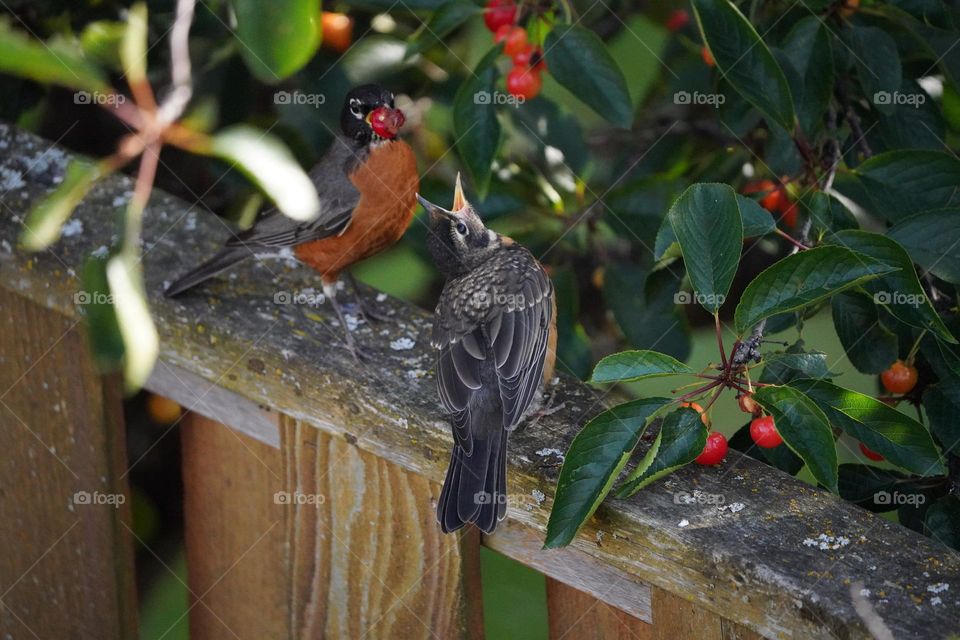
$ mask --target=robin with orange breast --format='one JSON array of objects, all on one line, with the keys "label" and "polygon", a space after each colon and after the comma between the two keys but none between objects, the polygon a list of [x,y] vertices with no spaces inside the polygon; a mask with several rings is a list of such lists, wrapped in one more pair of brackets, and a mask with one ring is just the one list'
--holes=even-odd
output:
[{"label": "robin with orange breast", "polygon": [[432,343],[437,352],[437,378],[441,403],[451,417],[454,445],[447,474],[439,499],[437,517],[442,530],[447,534],[471,522],[488,534],[507,515],[506,448],[508,436],[539,401],[545,382],[553,378],[556,344],[556,306],[552,281],[530,252],[509,238],[486,228],[472,205],[465,199],[458,174],[452,210],[446,210],[417,196],[430,216],[429,251],[446,281],[435,312]]},{"label": "robin with orange breast", "polygon": [[388,248],[400,239],[410,224],[415,208],[419,179],[414,152],[397,134],[404,121],[404,114],[395,107],[393,94],[379,85],[369,84],[354,88],[347,94],[341,113],[341,131],[325,155],[308,174],[318,193],[321,206],[319,216],[308,222],[295,221],[274,210],[268,211],[249,229],[231,238],[219,253],[169,286],[165,292],[168,297],[177,296],[246,258],[267,251],[293,250],[296,257],[320,273],[324,294],[330,301],[345,332],[347,346],[356,357],[358,351],[336,296],[339,274],[353,264]]}]

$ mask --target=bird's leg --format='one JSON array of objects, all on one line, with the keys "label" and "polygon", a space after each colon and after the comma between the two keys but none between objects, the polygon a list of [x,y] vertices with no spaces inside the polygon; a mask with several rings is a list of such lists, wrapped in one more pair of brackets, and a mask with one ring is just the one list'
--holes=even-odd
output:
[{"label": "bird's leg", "polygon": [[369,301],[365,301],[361,293],[358,282],[351,272],[347,271],[346,276],[347,280],[353,291],[356,305],[358,309],[358,313],[368,320],[379,322],[395,321],[395,318],[379,311],[375,306],[370,304]]},{"label": "bird's leg", "polygon": [[337,291],[336,280],[330,283],[323,281],[323,290],[326,297],[329,301],[335,312],[344,332],[347,348],[358,362],[365,358],[368,359],[368,354],[364,353],[357,345],[347,323],[346,318],[337,299]]}]

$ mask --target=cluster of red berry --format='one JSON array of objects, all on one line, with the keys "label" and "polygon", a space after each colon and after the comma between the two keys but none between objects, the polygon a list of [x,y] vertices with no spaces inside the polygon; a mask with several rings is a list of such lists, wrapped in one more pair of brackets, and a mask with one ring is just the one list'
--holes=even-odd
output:
[{"label": "cluster of red berry", "polygon": [[504,44],[504,53],[512,59],[513,67],[507,76],[506,82],[507,90],[511,95],[525,99],[532,99],[538,95],[542,86],[541,74],[546,68],[543,51],[529,42],[526,29],[516,24],[518,7],[513,0],[488,0],[484,17],[487,28],[494,33],[495,42]]},{"label": "cluster of red berry", "polygon": [[[742,410],[755,416],[750,425],[750,435],[756,445],[762,448],[775,448],[784,442],[782,438],[775,427],[774,418],[768,415],[763,415],[759,407],[749,394],[739,396],[739,404]],[[717,431],[711,431],[708,435],[704,449],[695,460],[696,463],[707,466],[719,464],[727,455],[729,447],[727,439],[723,434]],[[702,422],[709,428],[710,422],[709,417],[698,403],[692,402],[686,402],[679,405],[683,407],[689,407],[700,413]]]},{"label": "cluster of red berry", "polygon": [[796,203],[792,201],[789,194],[783,184],[778,184],[771,180],[766,179],[749,183],[743,189],[744,195],[757,194],[764,194],[759,203],[787,227],[794,227],[797,222],[798,208]]}]

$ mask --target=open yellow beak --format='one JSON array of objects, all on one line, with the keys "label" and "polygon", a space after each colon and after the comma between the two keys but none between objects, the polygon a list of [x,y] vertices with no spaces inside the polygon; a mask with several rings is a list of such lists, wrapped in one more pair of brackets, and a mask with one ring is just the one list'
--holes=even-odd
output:
[{"label": "open yellow beak", "polygon": [[456,179],[454,196],[452,208],[452,211],[458,211],[464,207],[467,203],[462,186],[460,173],[458,171]]}]

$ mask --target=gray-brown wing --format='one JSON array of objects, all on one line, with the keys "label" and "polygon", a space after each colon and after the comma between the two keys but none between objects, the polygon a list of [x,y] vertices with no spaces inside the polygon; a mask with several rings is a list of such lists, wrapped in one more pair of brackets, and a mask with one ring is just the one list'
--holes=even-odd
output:
[{"label": "gray-brown wing", "polygon": [[[439,392],[443,406],[452,416],[455,439],[468,455],[472,452],[471,413],[490,401],[490,394],[496,394],[501,410],[501,427],[508,430],[515,428],[532,401],[541,383],[552,318],[553,286],[545,272],[527,251],[518,247],[461,279],[447,284],[438,305],[433,330],[433,346],[438,350],[437,371]],[[489,388],[494,381],[497,389]]]},{"label": "gray-brown wing", "polygon": [[308,174],[316,189],[320,200],[320,212],[318,217],[308,222],[299,222],[291,219],[274,209],[265,212],[250,229],[238,234],[227,242],[227,246],[253,245],[259,247],[290,247],[306,242],[339,234],[347,228],[360,198],[360,193],[349,179],[349,175],[358,162],[362,161],[361,152],[355,151],[347,140],[337,137],[325,155]]}]

